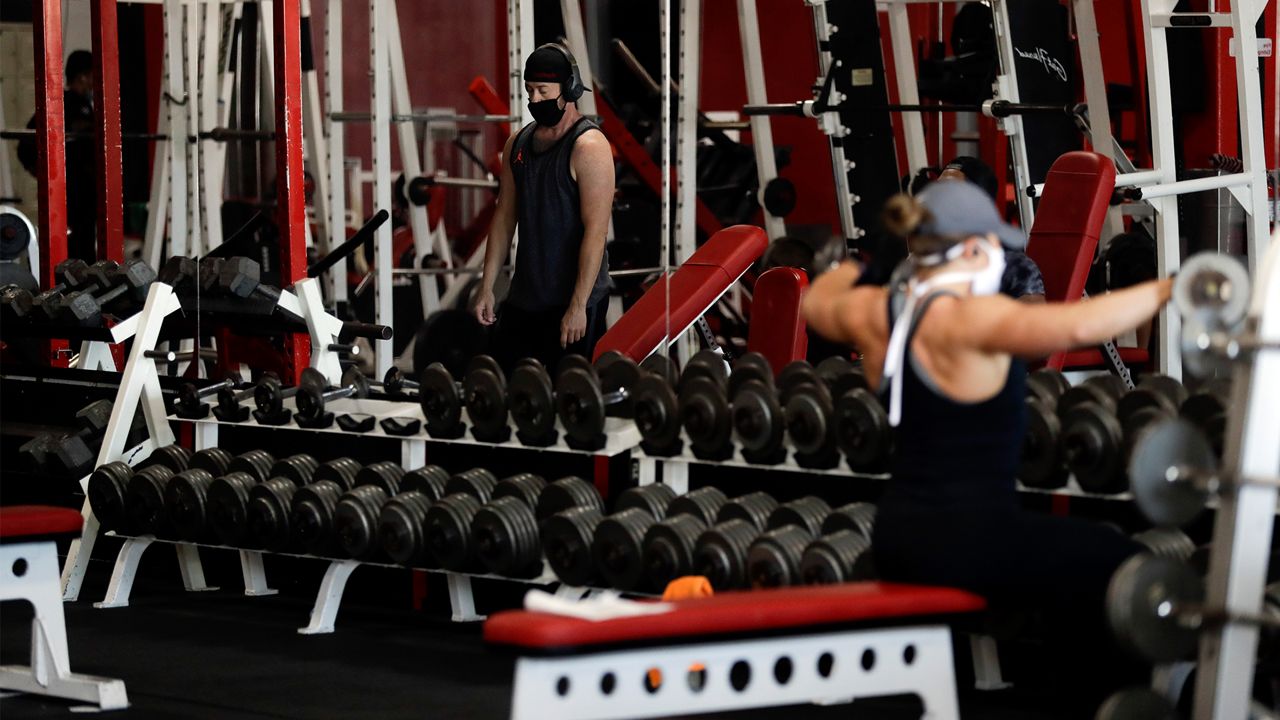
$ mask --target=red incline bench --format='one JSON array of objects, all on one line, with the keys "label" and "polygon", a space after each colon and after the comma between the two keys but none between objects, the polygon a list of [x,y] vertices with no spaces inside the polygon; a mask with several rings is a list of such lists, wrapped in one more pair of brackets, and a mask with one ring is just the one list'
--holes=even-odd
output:
[{"label": "red incline bench", "polygon": [[[1090,266],[1095,256],[1106,213],[1115,185],[1115,169],[1111,160],[1092,152],[1074,151],[1062,155],[1052,165],[1046,177],[1043,192],[1029,236],[1026,251],[1042,270],[1047,302],[1074,302],[1082,298]],[[1081,349],[1052,354],[1044,363],[1048,368],[1067,369],[1103,366],[1102,353],[1096,349]],[[1146,364],[1149,359],[1146,348],[1118,348],[1122,360],[1129,366]]]},{"label": "red incline bench", "polygon": [[[751,266],[763,253],[768,245],[768,238],[763,229],[753,226],[737,225],[718,231],[669,276],[669,283],[659,279],[598,341],[594,351],[595,358],[609,351],[616,350],[639,362],[660,347],[667,335],[668,323],[671,341],[679,337],[716,303],[719,299]],[[669,306],[670,321],[665,317]],[[668,306],[668,283],[670,299]]]},{"label": "red incline bench", "polygon": [[30,666],[0,666],[0,689],[46,695],[94,703],[104,710],[124,708],[128,706],[125,684],[119,680],[71,673],[62,601],[60,570],[55,541],[62,538],[75,538],[81,534],[82,518],[80,512],[65,508],[41,506],[0,507],[0,595],[0,600],[26,600],[34,606]]},{"label": "red incline bench", "polygon": [[486,642],[518,651],[511,719],[554,718],[561,720],[659,717],[824,701],[849,701],[858,697],[911,693],[921,697],[929,720],[959,718],[948,618],[984,610],[984,599],[961,590],[871,582],[842,585],[732,592],[708,598],[676,601],[669,612],[596,621],[523,610],[494,614],[483,626]]}]

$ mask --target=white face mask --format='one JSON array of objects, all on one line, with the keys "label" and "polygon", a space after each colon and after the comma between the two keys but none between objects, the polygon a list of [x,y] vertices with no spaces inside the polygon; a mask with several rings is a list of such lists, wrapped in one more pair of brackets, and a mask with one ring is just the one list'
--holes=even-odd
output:
[{"label": "white face mask", "polygon": [[[1005,253],[1001,246],[982,243],[978,246],[988,255],[987,267],[976,271],[962,270],[941,273],[923,281],[912,278],[907,282],[906,301],[892,328],[886,352],[883,378],[891,382],[890,390],[889,419],[891,426],[898,427],[901,417],[902,369],[904,365],[908,338],[918,301],[936,287],[968,280],[970,284],[970,293],[974,296],[994,295],[999,291],[1005,265]],[[954,261],[964,253],[964,246],[959,244],[945,251],[942,262]]]}]

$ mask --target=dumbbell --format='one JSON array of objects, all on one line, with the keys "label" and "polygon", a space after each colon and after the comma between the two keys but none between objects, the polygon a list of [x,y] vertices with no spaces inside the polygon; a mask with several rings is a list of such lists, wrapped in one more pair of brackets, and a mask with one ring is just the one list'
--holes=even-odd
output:
[{"label": "dumbbell", "polygon": [[477,572],[480,567],[470,535],[470,527],[476,513],[489,500],[499,480],[488,470],[477,468],[460,473],[450,478],[445,487],[445,496],[432,505],[427,512],[424,532],[428,548],[437,564],[445,569],[460,572]]},{"label": "dumbbell", "polygon": [[723,492],[713,487],[705,487],[674,498],[668,506],[665,519],[651,526],[645,533],[643,544],[643,560],[648,586],[656,590],[662,590],[675,578],[691,574],[694,549],[698,536],[715,522],[715,518],[726,499]]},{"label": "dumbbell", "polygon": [[830,468],[838,464],[839,456],[836,444],[834,399],[830,388],[814,370],[801,360],[788,365],[779,376],[778,385],[786,420],[787,435],[794,450],[796,463],[803,467]]},{"label": "dumbbell", "polygon": [[540,525],[540,534],[545,558],[559,579],[567,585],[584,586],[593,582],[596,575],[591,549],[594,530],[603,518],[604,505],[594,487],[579,478],[566,477],[549,484],[541,494],[535,512]]},{"label": "dumbbell", "polygon": [[249,545],[249,532],[247,518],[251,489],[271,478],[271,470],[275,463],[274,457],[265,450],[255,449],[234,457],[228,465],[225,475],[216,478],[209,488],[208,499],[209,504],[208,513],[210,523],[222,544],[240,547]]},{"label": "dumbbell", "polygon": [[110,400],[102,399],[93,402],[77,411],[75,417],[81,428],[74,433],[61,436],[49,434],[40,441],[24,444],[22,451],[31,457],[34,465],[49,465],[52,470],[61,474],[80,476],[92,469],[101,440],[109,424],[113,405]]},{"label": "dumbbell", "polygon": [[219,448],[208,448],[193,453],[188,464],[188,472],[179,473],[166,485],[164,499],[169,522],[177,538],[192,542],[212,542],[216,537],[208,520],[208,492],[216,478],[224,476],[233,459],[226,450]]},{"label": "dumbbell", "polygon": [[431,505],[445,495],[445,490],[450,474],[440,466],[429,465],[406,473],[400,480],[400,492],[385,503],[380,511],[378,523],[378,539],[384,553],[394,562],[408,566],[429,566],[433,564],[426,547],[424,532],[427,512]]},{"label": "dumbbell", "polygon": [[263,375],[259,380],[254,390],[255,409],[253,413],[255,420],[261,424],[274,425],[282,425],[287,423],[291,417],[291,413],[284,407],[284,400],[294,396],[299,392],[300,386],[285,388],[279,378],[273,374],[268,373]]},{"label": "dumbbell", "polygon": [[243,422],[249,417],[250,409],[241,405],[244,401],[255,397],[258,388],[257,384],[240,389],[222,388],[216,394],[216,404],[212,411],[215,418],[223,422]]},{"label": "dumbbell", "polygon": [[147,467],[153,465],[163,465],[176,474],[189,468],[193,453],[188,449],[175,443],[158,448],[139,465],[139,467]]},{"label": "dumbbell", "polygon": [[175,292],[187,290],[196,284],[199,272],[195,259],[183,256],[171,256],[161,267],[157,274],[157,280],[171,286]]},{"label": "dumbbell", "polygon": [[86,489],[86,496],[103,532],[115,531],[121,534],[127,529],[126,498],[128,485],[134,473],[133,468],[123,461],[112,461],[100,466],[91,474]]},{"label": "dumbbell", "polygon": [[535,510],[540,495],[548,485],[540,476],[526,473],[500,480],[490,501],[477,512],[471,525],[471,541],[481,562],[490,573],[509,577],[534,577],[542,572],[542,557],[538,523]]},{"label": "dumbbell", "polygon": [[751,542],[766,529],[769,517],[778,506],[777,501],[765,492],[755,492],[729,500],[720,509],[716,517],[716,524],[700,534],[695,545],[693,567],[696,574],[706,576],[716,590],[743,587],[746,579],[746,558]]},{"label": "dumbbell", "polygon": [[633,387],[642,374],[639,366],[630,358],[617,351],[603,353],[593,368],[569,367],[556,378],[555,393],[557,414],[564,428],[567,442],[572,446],[584,449],[601,449],[606,441],[604,433],[606,416],[633,417]]},{"label": "dumbbell", "polygon": [[1083,489],[1089,492],[1114,493],[1123,491],[1127,485],[1125,470],[1131,444],[1144,428],[1157,420],[1176,416],[1181,401],[1186,398],[1186,391],[1177,381],[1164,376],[1156,375],[1143,378],[1138,387],[1116,399],[1114,408],[1107,408],[1095,402],[1084,402],[1072,407],[1063,418],[1062,446],[1067,465]]},{"label": "dumbbell", "polygon": [[535,358],[525,358],[517,362],[510,376],[507,394],[509,414],[516,427],[516,438],[525,445],[543,447],[553,445],[558,438],[556,427],[556,406],[554,384],[545,367]]},{"label": "dumbbell", "polygon": [[357,485],[362,469],[361,464],[347,456],[321,463],[316,469],[311,482],[297,489],[290,502],[289,524],[291,535],[290,545],[302,552],[324,556],[339,556],[333,521],[337,504],[345,493]]},{"label": "dumbbell", "polygon": [[1055,369],[1042,368],[1028,374],[1026,381],[1026,395],[1027,429],[1023,444],[1018,471],[1018,479],[1024,486],[1040,488],[1055,488],[1064,486],[1067,479],[1067,469],[1062,457],[1060,443],[1062,426],[1057,413],[1059,399],[1071,388],[1063,373]]},{"label": "dumbbell", "polygon": [[675,495],[669,486],[654,484],[629,489],[619,496],[614,513],[604,518],[596,527],[592,540],[592,555],[600,576],[608,586],[621,590],[634,590],[641,586],[645,578],[645,568],[643,562],[644,538],[650,527],[663,518],[666,510]]},{"label": "dumbbell", "polygon": [[[166,512],[165,495],[167,487],[174,477],[182,473],[175,473],[168,465],[154,464],[138,470],[130,479],[127,487],[125,501],[128,533],[134,535],[151,535],[164,538],[172,538],[174,534]],[[207,475],[207,471],[187,469],[180,472]]]},{"label": "dumbbell", "polygon": [[209,406],[202,401],[209,396],[217,395],[221,392],[233,393],[240,383],[236,377],[229,377],[220,382],[199,388],[192,383],[184,383],[180,386],[177,398],[174,402],[173,411],[179,417],[190,419],[200,419],[208,416]]},{"label": "dumbbell", "polygon": [[261,265],[256,261],[247,257],[237,256],[216,264],[218,287],[227,294],[235,297],[246,298],[257,296],[275,303],[279,302],[280,290],[261,283]]},{"label": "dumbbell", "polygon": [[[694,364],[692,360],[681,377],[677,396],[680,424],[695,456],[707,460],[725,460],[733,455],[732,435],[733,427],[732,415],[727,394],[727,385],[720,374],[711,372],[690,376],[690,369],[697,370],[704,365]],[[724,365],[722,361],[715,357],[714,362]]]},{"label": "dumbbell", "polygon": [[806,547],[800,561],[800,576],[804,584],[830,584],[875,578],[875,569],[869,553],[875,517],[875,506],[868,503],[854,502],[832,510],[823,520],[820,536]]},{"label": "dumbbell", "polygon": [[292,498],[298,489],[312,481],[319,464],[314,457],[304,454],[298,454],[275,462],[269,471],[270,479],[250,487],[245,519],[249,534],[249,543],[253,548],[274,551],[285,551],[290,549],[291,533],[289,523]]},{"label": "dumbbell", "polygon": [[403,395],[405,390],[415,390],[419,387],[418,383],[405,377],[403,371],[393,365],[384,375],[382,382],[379,384],[372,384],[380,387],[383,393],[392,397],[399,397]]},{"label": "dumbbell", "polygon": [[651,360],[658,355],[652,355],[641,363],[641,377],[637,379],[632,388],[634,421],[642,439],[641,446],[647,454],[657,456],[671,456],[681,452],[683,445],[680,436],[681,426],[678,401],[675,389],[675,379],[666,375],[675,365]]},{"label": "dumbbell", "polygon": [[370,559],[376,556],[381,547],[376,538],[380,513],[384,502],[400,492],[400,482],[405,473],[401,466],[392,462],[379,462],[364,467],[357,473],[354,486],[338,500],[333,513],[333,531],[344,556],[356,559]]},{"label": "dumbbell", "polygon": [[[1120,398],[1128,389],[1117,376],[1107,374],[1093,376],[1066,390],[1057,401],[1055,418],[1051,418],[1041,399],[1028,402],[1029,420],[1028,440],[1024,442],[1019,478],[1025,486],[1043,489],[1057,489],[1065,486],[1068,470],[1073,470],[1071,456],[1078,456],[1076,462],[1086,474],[1101,475],[1101,470],[1087,468],[1087,462],[1096,456],[1100,444],[1095,437],[1122,437],[1122,431],[1115,417],[1115,408]],[[1068,426],[1086,419],[1101,430],[1091,432],[1082,425],[1079,433],[1068,439]],[[1054,438],[1055,422],[1058,428],[1055,446],[1057,455],[1050,451],[1048,444]]]},{"label": "dumbbell", "polygon": [[31,319],[36,308],[33,294],[27,289],[15,284],[9,284],[0,289],[0,319],[7,323],[25,322]]},{"label": "dumbbell", "polygon": [[204,257],[196,260],[198,269],[197,278],[200,295],[207,297],[214,297],[223,292],[219,283],[219,276],[226,259],[221,257]]},{"label": "dumbbell", "polygon": [[329,388],[328,381],[322,373],[312,367],[303,370],[295,397],[297,409],[293,417],[299,426],[312,428],[327,427],[333,423],[333,413],[326,411],[325,407],[327,402],[348,397],[365,398],[369,393],[369,381],[357,368],[349,368],[342,376],[339,387]]},{"label": "dumbbell", "polygon": [[428,434],[435,438],[454,439],[461,438],[467,429],[462,420],[462,409],[466,407],[469,421],[477,428],[472,431],[478,438],[501,438],[503,431],[507,430],[506,383],[501,367],[489,356],[480,355],[472,359],[468,366],[464,383],[458,383],[442,363],[433,363],[423,370],[419,383],[419,398]]},{"label": "dumbbell", "polygon": [[1132,539],[1142,545],[1148,553],[1180,562],[1188,562],[1197,551],[1195,543],[1182,531],[1176,528],[1152,528],[1132,535]]},{"label": "dumbbell", "polygon": [[798,583],[801,578],[801,561],[805,548],[819,535],[824,520],[831,510],[826,501],[814,496],[806,496],[781,505],[770,515],[767,530],[754,540],[748,550],[746,559],[747,579],[751,586],[757,588],[783,587]]},{"label": "dumbbell", "polygon": [[74,291],[63,295],[56,305],[49,306],[59,320],[86,327],[100,325],[103,309],[121,297],[116,305],[119,310],[138,307],[145,301],[150,285],[156,278],[155,271],[142,260],[130,260],[117,270],[112,280],[114,286],[98,295],[93,294],[89,291]]},{"label": "dumbbell", "polygon": [[1222,457],[1227,417],[1227,410],[1231,387],[1230,380],[1225,378],[1214,378],[1204,382],[1185,400],[1179,410],[1180,417],[1187,420],[1204,433],[1217,456]]},{"label": "dumbbell", "polygon": [[786,453],[784,445],[785,421],[782,407],[778,400],[772,370],[766,358],[759,353],[748,352],[736,360],[728,383],[733,434],[742,450],[743,458],[749,462],[760,464],[775,464],[785,459]]}]

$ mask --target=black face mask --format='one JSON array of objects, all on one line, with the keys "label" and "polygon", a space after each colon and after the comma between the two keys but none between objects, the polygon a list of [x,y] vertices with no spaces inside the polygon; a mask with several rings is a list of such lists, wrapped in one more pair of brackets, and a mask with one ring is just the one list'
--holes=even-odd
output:
[{"label": "black face mask", "polygon": [[559,105],[559,97],[541,101],[528,103],[529,111],[537,124],[546,127],[554,127],[559,123],[565,113],[566,108]]}]

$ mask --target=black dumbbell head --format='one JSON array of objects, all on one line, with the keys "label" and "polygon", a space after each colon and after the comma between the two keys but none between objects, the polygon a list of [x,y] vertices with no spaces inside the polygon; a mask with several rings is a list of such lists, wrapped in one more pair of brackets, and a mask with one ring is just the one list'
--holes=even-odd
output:
[{"label": "black dumbbell head", "polygon": [[653,515],[644,509],[633,507],[604,518],[596,528],[592,542],[592,554],[598,572],[609,586],[621,590],[634,590],[641,586],[645,578],[643,559],[643,545],[645,534],[656,521]]},{"label": "black dumbbell head", "polygon": [[247,514],[251,489],[260,482],[257,476],[249,473],[232,471],[214,480],[209,489],[208,507],[208,520],[222,544],[238,547],[247,547],[250,541]]},{"label": "black dumbbell head", "polygon": [[662,484],[651,484],[632,488],[623,492],[618,498],[615,504],[615,513],[619,513],[632,508],[640,509],[650,515],[655,520],[660,520],[666,516],[667,508],[676,496],[674,491],[670,486]]},{"label": "black dumbbell head", "polygon": [[698,536],[709,526],[697,514],[682,513],[672,515],[650,527],[645,534],[643,560],[649,587],[656,592],[662,592],[672,580],[692,573],[693,555]]},{"label": "black dumbbell head", "polygon": [[95,516],[98,520],[103,531],[123,531],[125,526],[126,495],[128,484],[133,475],[133,469],[126,463],[119,461],[113,461],[100,466],[92,473],[87,484],[86,495]]},{"label": "black dumbbell head", "polygon": [[535,510],[536,519],[541,523],[558,513],[575,508],[591,508],[602,514],[604,509],[603,501],[595,487],[590,483],[578,477],[568,476],[551,483],[540,493]]},{"label": "black dumbbell head", "polygon": [[693,515],[698,518],[706,525],[714,524],[721,507],[727,502],[727,498],[723,492],[714,486],[707,486],[674,498],[667,507],[666,514],[668,518],[683,514]]},{"label": "black dumbbell head", "polygon": [[543,522],[541,536],[545,557],[558,578],[567,585],[579,587],[591,584],[596,576],[595,565],[592,554],[592,540],[595,530],[603,518],[600,508],[595,506],[582,506],[554,513]]},{"label": "black dumbbell head", "polygon": [[291,501],[290,514],[290,526],[294,546],[303,552],[324,556],[335,555],[337,549],[334,534],[334,514],[339,501],[348,489],[331,480],[319,480],[297,490]]},{"label": "black dumbbell head", "polygon": [[536,519],[530,505],[518,496],[497,497],[477,511],[471,525],[472,541],[481,563],[492,573],[510,577],[530,577],[541,573],[541,548]]}]

